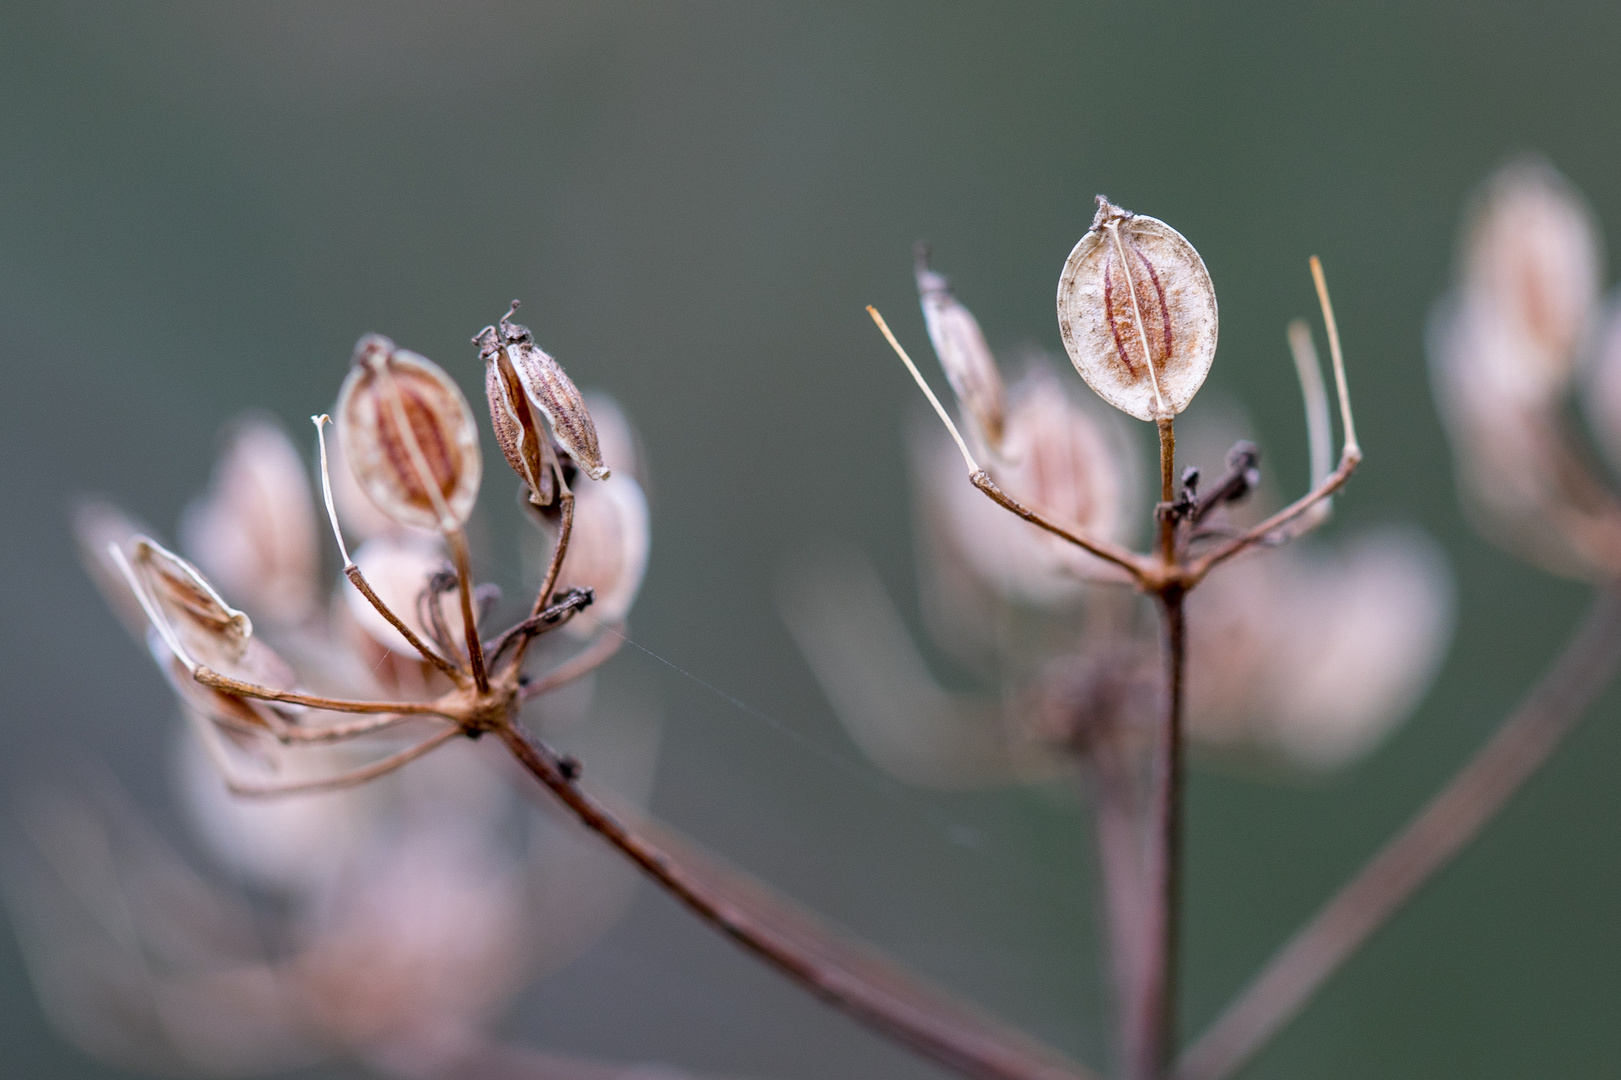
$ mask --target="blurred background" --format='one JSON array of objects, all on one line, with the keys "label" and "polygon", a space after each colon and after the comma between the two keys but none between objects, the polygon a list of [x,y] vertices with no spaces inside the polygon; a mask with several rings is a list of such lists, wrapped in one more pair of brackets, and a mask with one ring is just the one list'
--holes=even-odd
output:
[{"label": "blurred background", "polygon": [[[1445,284],[1460,205],[1473,184],[1514,150],[1540,149],[1587,194],[1604,222],[1621,223],[1621,85],[1612,77],[1621,10],[1599,3],[1495,9],[1449,5],[586,4],[7,5],[0,43],[0,503],[4,508],[0,783],[7,791],[99,761],[185,846],[170,790],[171,693],[78,568],[68,533],[67,498],[102,492],[166,530],[206,478],[221,426],[247,407],[267,408],[297,432],[332,401],[356,336],[375,329],[441,362],[477,400],[481,370],[467,338],[521,296],[524,320],[580,384],[613,393],[640,429],[652,475],[653,557],[630,637],[611,671],[659,698],[665,720],[653,808],[704,843],[999,1015],[1091,1063],[1109,1055],[1086,830],[1078,799],[1061,788],[951,796],[899,788],[859,757],[786,634],[774,597],[786,567],[833,541],[865,551],[909,616],[916,610],[905,440],[918,395],[861,310],[873,302],[924,356],[909,245],[923,236],[996,347],[1060,347],[1052,305],[1057,273],[1100,193],[1174,224],[1205,256],[1221,300],[1222,343],[1210,383],[1243,401],[1269,454],[1262,465],[1286,493],[1306,485],[1303,422],[1282,329],[1315,308],[1305,260],[1320,253],[1334,288],[1367,459],[1330,528],[1406,519],[1440,536],[1454,562],[1459,602],[1457,640],[1438,681],[1415,715],[1367,761],[1317,784],[1279,785],[1203,770],[1191,782],[1184,1019],[1190,1036],[1482,739],[1562,644],[1585,595],[1488,547],[1461,518],[1422,357],[1426,309]],[[1247,1074],[1259,1077],[1596,1075],[1614,1069],[1621,945],[1614,692],[1482,838],[1357,957]],[[524,1045],[750,1077],[937,1075],[778,980],[649,888],[590,952],[521,996],[502,1031]],[[46,1025],[11,933],[0,934],[0,1071],[13,1076],[113,1078]],[[514,586],[520,529],[499,455],[488,454],[481,571]],[[333,1066],[300,1077],[361,1075]]]}]

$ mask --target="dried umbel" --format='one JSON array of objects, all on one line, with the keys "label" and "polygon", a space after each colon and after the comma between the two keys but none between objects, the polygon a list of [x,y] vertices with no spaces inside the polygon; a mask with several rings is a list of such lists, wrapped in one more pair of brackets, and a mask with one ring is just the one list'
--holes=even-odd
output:
[{"label": "dried umbel", "polygon": [[1001,449],[1006,418],[1003,383],[994,358],[976,319],[953,295],[947,277],[929,268],[929,247],[921,241],[915,248],[915,271],[918,291],[928,333],[936,354],[972,430],[987,448],[994,452]]},{"label": "dried umbel", "polygon": [[547,435],[534,414],[544,415],[558,444],[593,480],[607,479],[610,470],[601,457],[597,433],[582,396],[555,359],[535,345],[529,328],[510,322],[519,305],[516,300],[497,325],[484,328],[473,340],[486,364],[486,386],[492,421],[505,458],[528,486],[535,505],[550,505],[556,496],[552,471],[556,462]]},{"label": "dried umbel", "polygon": [[400,525],[446,533],[462,528],[471,512],[480,486],[482,468],[475,417],[465,397],[445,372],[426,358],[398,347],[386,337],[369,333],[356,344],[352,369],[341,390],[334,410],[340,446],[353,474],[372,503]]},{"label": "dried umbel", "polygon": [[1107,403],[1147,422],[1168,419],[1185,409],[1208,375],[1217,344],[1217,307],[1214,289],[1202,259],[1189,242],[1163,221],[1125,211],[1098,195],[1095,221],[1068,256],[1058,286],[1058,317],[1065,348],[1081,376]]}]

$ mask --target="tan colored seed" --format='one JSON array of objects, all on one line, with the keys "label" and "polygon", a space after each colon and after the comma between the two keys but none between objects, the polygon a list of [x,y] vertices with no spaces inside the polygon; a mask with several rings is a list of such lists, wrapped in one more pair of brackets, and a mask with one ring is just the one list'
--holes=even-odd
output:
[{"label": "tan colored seed", "polygon": [[468,402],[448,375],[425,357],[396,347],[391,340],[376,334],[364,336],[356,346],[354,363],[334,409],[340,445],[356,480],[374,504],[400,525],[445,533],[464,525],[475,504],[482,472],[476,423]]}]

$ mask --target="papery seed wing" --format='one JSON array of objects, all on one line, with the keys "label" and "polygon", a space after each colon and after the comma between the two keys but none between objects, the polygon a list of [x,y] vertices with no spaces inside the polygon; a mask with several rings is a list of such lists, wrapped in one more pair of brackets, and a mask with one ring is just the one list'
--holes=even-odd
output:
[{"label": "papery seed wing", "polygon": [[425,357],[396,347],[385,338],[370,334],[357,345],[355,363],[342,388],[334,413],[340,444],[356,480],[375,505],[402,526],[445,532],[463,526],[473,509],[481,479],[482,468],[476,423],[470,405],[449,375]]},{"label": "papery seed wing", "polygon": [[505,350],[530,402],[545,415],[558,442],[593,479],[602,480],[610,474],[602,458],[595,428],[581,394],[554,358],[533,344],[518,342],[508,344]]},{"label": "papery seed wing", "polygon": [[486,391],[493,427],[504,456],[512,468],[527,485],[531,500],[538,505],[550,505],[555,497],[555,479],[550,466],[553,456],[545,433],[533,414],[527,396],[505,351],[497,349],[491,351],[486,358]]},{"label": "papery seed wing", "polygon": [[1058,316],[1065,348],[1084,381],[1108,403],[1133,416],[1148,421],[1168,418],[1184,410],[1207,376],[1215,353],[1218,321],[1215,292],[1203,260],[1185,237],[1160,220],[1119,210],[1099,196],[1100,207],[1093,226],[1077,244],[1065,263],[1058,289]]},{"label": "papery seed wing", "polygon": [[919,250],[916,277],[926,327],[937,356],[961,407],[987,445],[994,450],[1000,447],[1005,420],[1005,393],[1000,373],[980,326],[970,311],[955,298],[945,277],[927,267],[925,250]]}]

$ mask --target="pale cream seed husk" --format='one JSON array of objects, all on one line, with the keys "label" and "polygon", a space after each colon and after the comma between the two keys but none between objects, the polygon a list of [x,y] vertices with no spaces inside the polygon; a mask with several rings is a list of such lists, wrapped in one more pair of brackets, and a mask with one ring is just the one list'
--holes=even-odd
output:
[{"label": "pale cream seed husk", "polygon": [[[1066,260],[1058,288],[1058,316],[1065,349],[1085,382],[1109,404],[1145,422],[1170,418],[1187,407],[1207,376],[1215,354],[1218,320],[1215,292],[1204,262],[1190,243],[1163,221],[1106,207]],[[1136,292],[1137,313],[1132,313],[1129,296],[1110,295],[1128,284],[1116,270],[1110,282],[1110,266],[1118,266],[1121,247],[1138,271],[1130,277]],[[1169,355],[1151,356],[1151,375],[1136,325],[1138,312],[1151,342],[1161,342],[1169,330]],[[1116,316],[1111,320],[1108,303],[1112,302]]]}]

